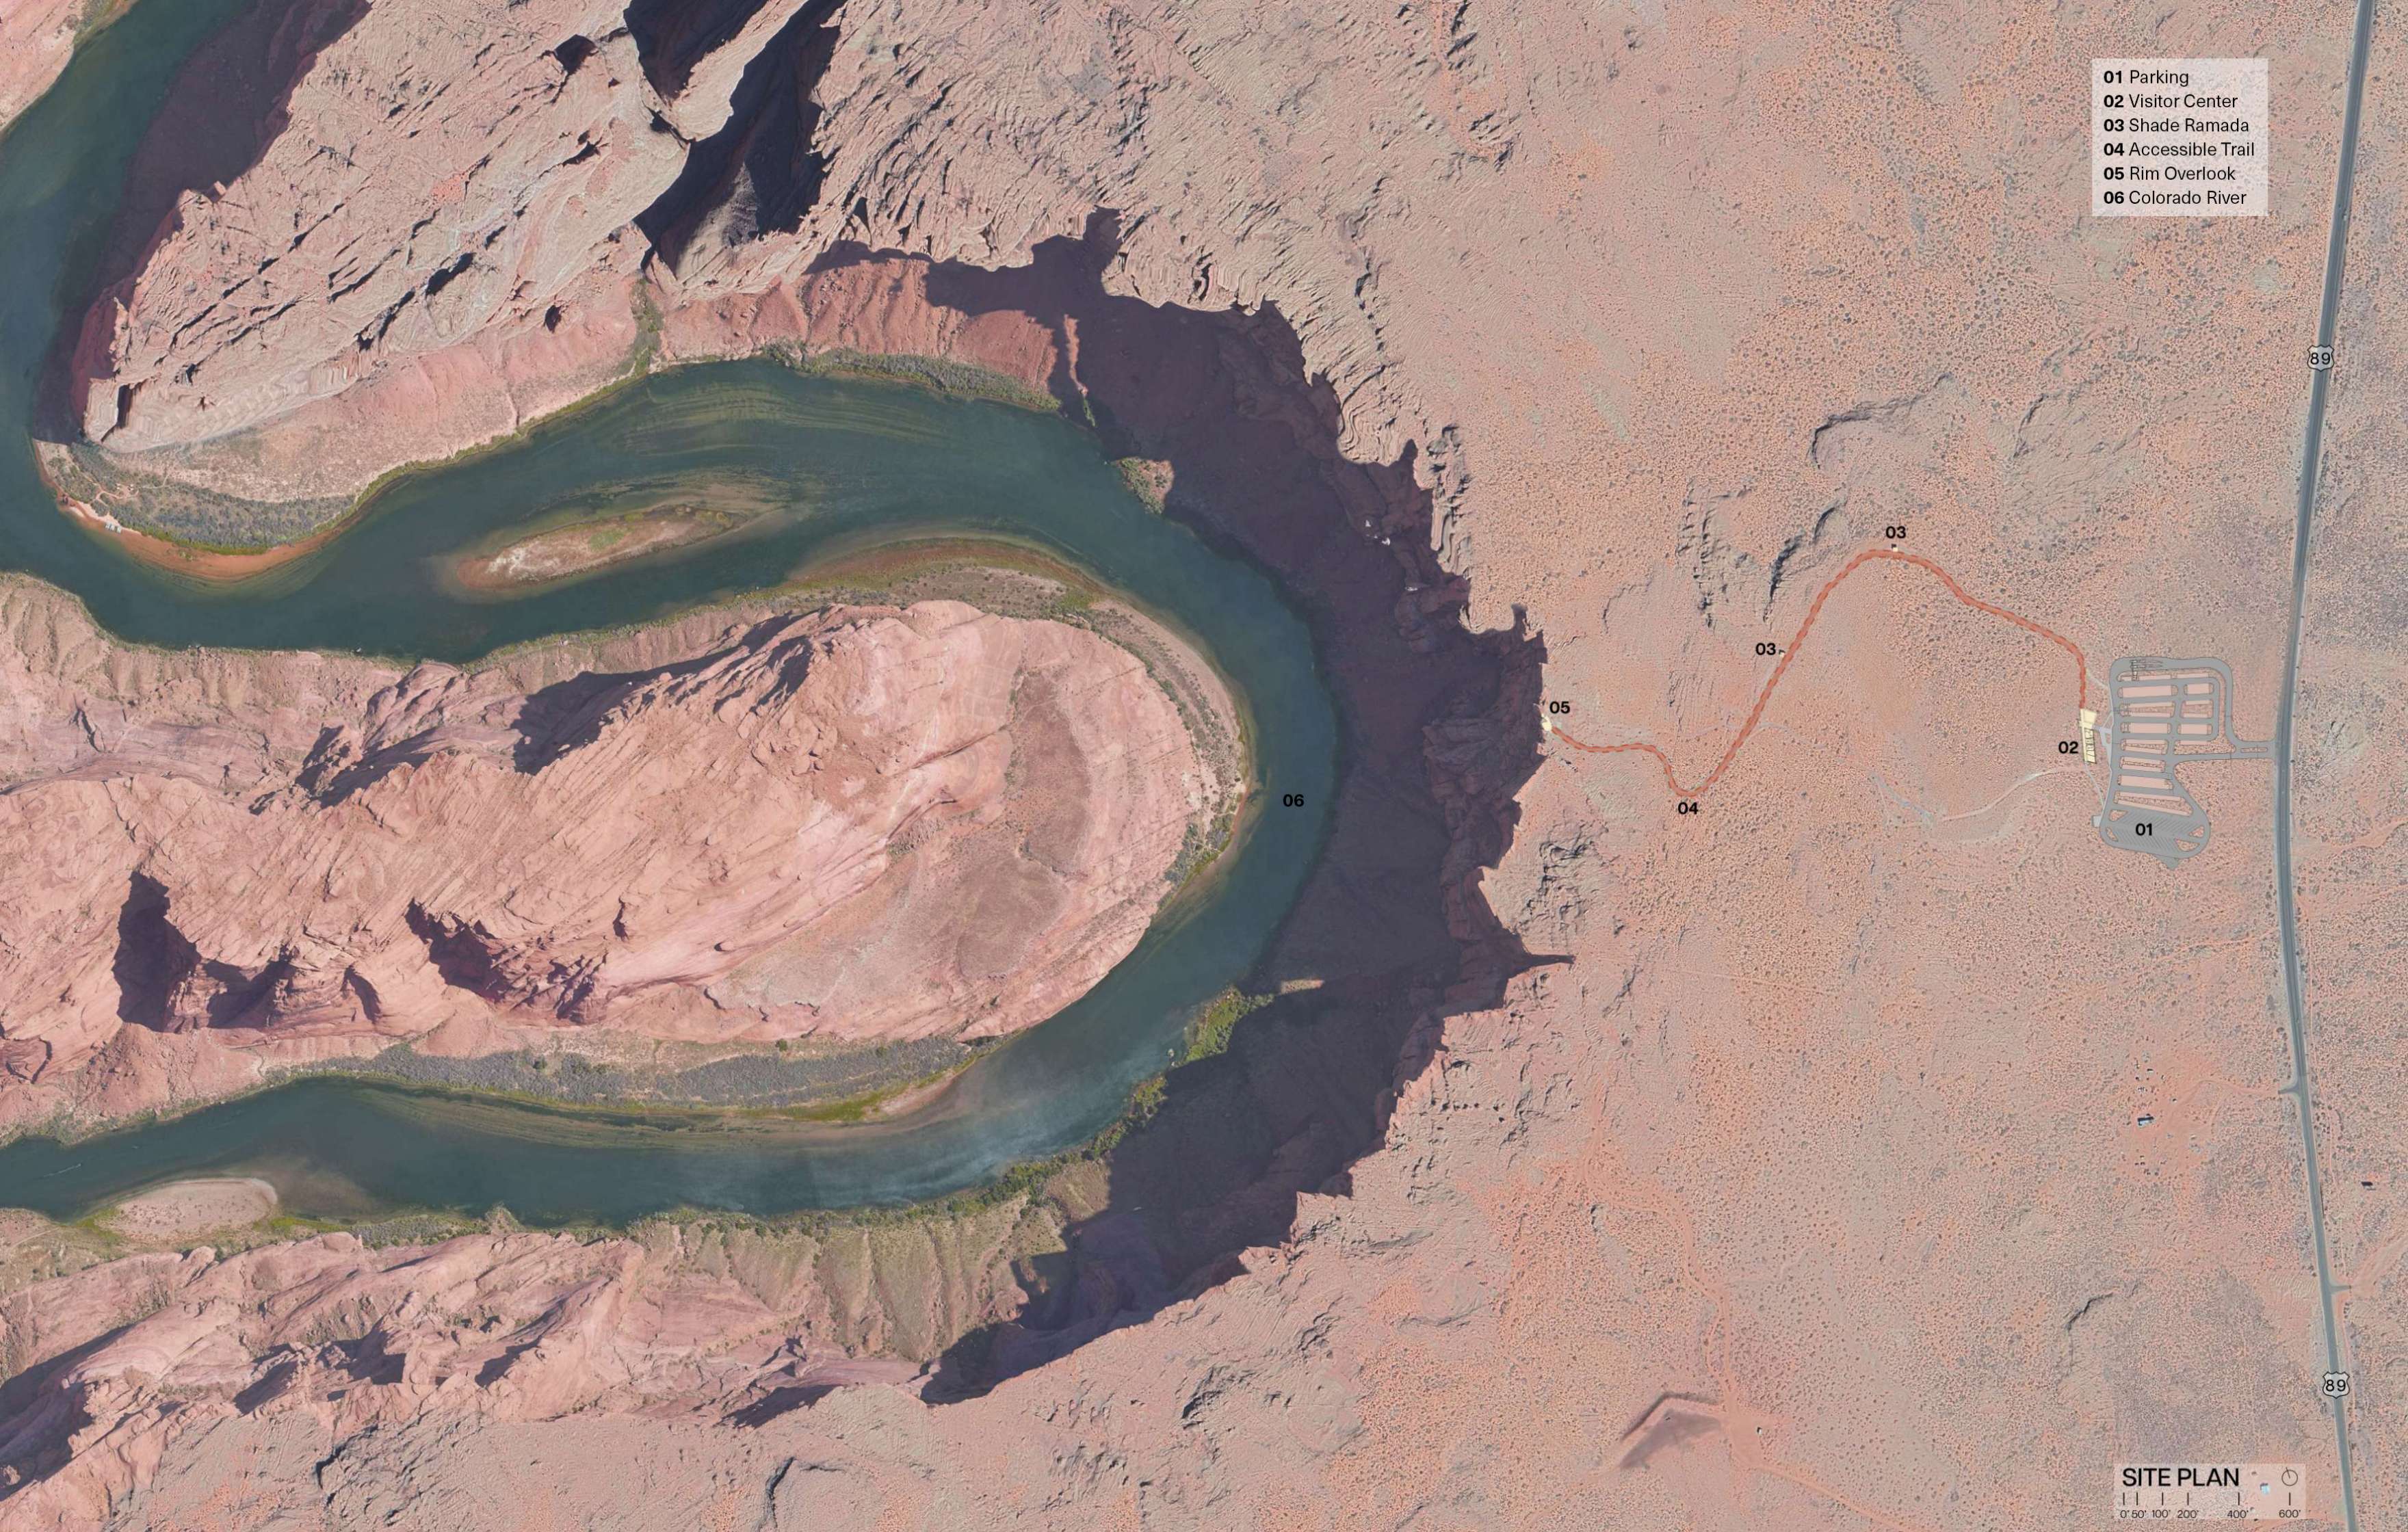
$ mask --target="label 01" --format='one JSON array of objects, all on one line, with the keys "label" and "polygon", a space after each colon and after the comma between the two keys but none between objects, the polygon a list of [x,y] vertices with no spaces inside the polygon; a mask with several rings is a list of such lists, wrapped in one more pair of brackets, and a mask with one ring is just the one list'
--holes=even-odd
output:
[{"label": "label 01", "polygon": [[2270,129],[2268,67],[2266,59],[2141,59],[2092,60],[2092,215],[2102,216],[2258,217],[2267,215]]}]

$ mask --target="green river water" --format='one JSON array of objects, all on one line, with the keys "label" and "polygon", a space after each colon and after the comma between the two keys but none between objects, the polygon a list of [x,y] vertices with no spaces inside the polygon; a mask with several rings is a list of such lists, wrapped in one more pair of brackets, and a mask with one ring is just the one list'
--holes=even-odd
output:
[{"label": "green river water", "polygon": [[[142,567],[58,513],[36,475],[27,436],[42,357],[103,232],[146,118],[123,104],[158,101],[180,59],[238,9],[240,0],[150,0],[94,40],[0,147],[0,563],[70,589],[120,636],[159,645],[322,648],[460,661],[548,635],[632,623],[783,585],[819,554],[934,529],[1000,534],[1054,551],[1195,637],[1243,696],[1254,721],[1258,805],[1298,793],[1306,807],[1249,815],[1230,851],[1096,989],[1057,1016],[985,1054],[929,1108],[892,1122],[839,1126],[661,1112],[592,1113],[345,1079],[307,1080],[153,1124],[67,1143],[34,1138],[0,1148],[0,1202],[71,1216],[142,1185],[194,1174],[249,1173],[275,1181],[290,1212],[348,1216],[408,1207],[480,1210],[499,1203],[526,1222],[621,1221],[681,1205],[764,1212],[929,1199],[1083,1141],[1113,1122],[1135,1084],[1169,1063],[1192,1009],[1251,968],[1295,899],[1318,848],[1336,775],[1337,724],[1307,630],[1268,579],[1151,512],[1125,489],[1092,437],[1061,418],[896,385],[805,376],[770,362],[732,363],[654,375],[493,453],[396,480],[325,549],[256,580],[212,590]],[[447,556],[551,515],[724,494],[730,486],[785,507],[735,536],[513,599],[464,599],[440,574]]]}]

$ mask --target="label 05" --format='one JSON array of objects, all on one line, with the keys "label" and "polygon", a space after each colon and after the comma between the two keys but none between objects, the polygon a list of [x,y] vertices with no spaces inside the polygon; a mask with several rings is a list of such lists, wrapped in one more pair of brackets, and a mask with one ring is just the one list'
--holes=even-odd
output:
[{"label": "label 05", "polygon": [[2270,139],[2268,66],[2265,59],[2099,58],[2091,61],[2092,130],[2091,213],[2100,217],[2255,217],[2267,215]]}]

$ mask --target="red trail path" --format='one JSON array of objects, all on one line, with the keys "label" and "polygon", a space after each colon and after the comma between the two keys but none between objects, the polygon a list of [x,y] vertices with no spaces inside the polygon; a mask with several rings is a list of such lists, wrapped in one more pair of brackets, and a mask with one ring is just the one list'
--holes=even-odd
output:
[{"label": "red trail path", "polygon": [[2079,646],[2044,625],[1970,594],[1941,565],[1919,555],[1890,549],[1870,549],[1859,553],[1818,590],[1797,634],[1784,648],[1747,717],[1710,773],[1694,789],[1681,785],[1669,756],[1656,745],[1641,742],[1603,746],[1585,743],[1551,727],[1555,737],[1575,750],[1597,754],[1642,752],[1655,757],[1676,798],[1702,799],[1723,777],[1760,723],[1770,700],[1807,639],[1831,594],[1860,567],[1876,561],[1911,565],[1933,574],[1957,601],[1971,609],[1998,618],[2056,644],[2072,657],[2077,671],[2076,711],[2087,706],[2087,662]]}]

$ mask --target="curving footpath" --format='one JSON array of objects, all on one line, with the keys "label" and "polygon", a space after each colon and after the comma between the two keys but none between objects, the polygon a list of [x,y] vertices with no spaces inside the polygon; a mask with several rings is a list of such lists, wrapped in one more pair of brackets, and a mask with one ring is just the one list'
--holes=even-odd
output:
[{"label": "curving footpath", "polygon": [[1903,563],[1929,572],[1962,604],[2042,637],[2062,648],[2074,660],[2077,679],[2075,711],[2088,707],[2087,662],[2081,649],[2068,638],[2042,624],[1970,594],[1943,567],[1928,558],[1891,549],[1873,549],[1860,552],[1817,592],[1798,632],[1780,653],[1778,662],[1758,694],[1750,713],[1712,770],[1695,789],[1683,786],[1667,753],[1653,744],[1639,742],[1598,746],[1575,739],[1549,723],[1548,731],[1575,750],[1597,754],[1641,752],[1655,757],[1677,799],[1700,800],[1722,779],[1761,721],[1770,698],[1806,641],[1830,595],[1858,569],[1873,562]]}]

